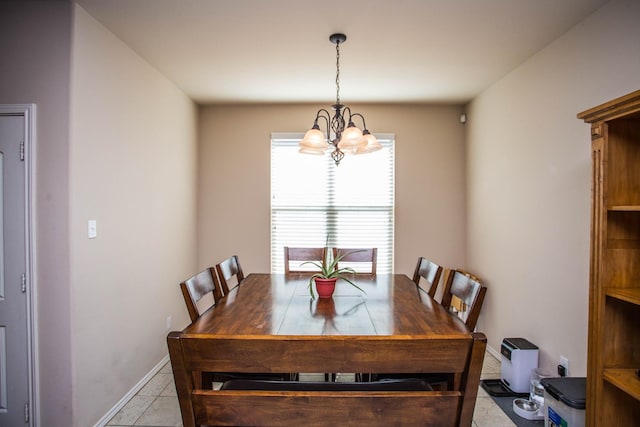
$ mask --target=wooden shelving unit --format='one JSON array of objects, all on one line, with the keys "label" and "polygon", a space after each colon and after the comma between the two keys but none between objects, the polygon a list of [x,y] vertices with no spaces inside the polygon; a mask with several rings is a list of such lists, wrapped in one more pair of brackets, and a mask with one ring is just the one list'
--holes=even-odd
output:
[{"label": "wooden shelving unit", "polygon": [[625,426],[640,425],[640,377],[636,374],[640,366],[640,269],[640,90],[580,113],[577,117],[591,124],[592,166],[591,249],[586,415],[588,426],[597,427],[606,420],[606,425]]}]

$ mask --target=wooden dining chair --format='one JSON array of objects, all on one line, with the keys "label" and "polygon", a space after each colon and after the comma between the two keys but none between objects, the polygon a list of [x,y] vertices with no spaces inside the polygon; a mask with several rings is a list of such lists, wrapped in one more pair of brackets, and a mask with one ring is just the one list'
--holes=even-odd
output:
[{"label": "wooden dining chair", "polygon": [[[413,276],[413,280],[417,286],[425,289],[430,297],[434,298],[439,284],[441,275],[443,268],[439,265],[423,257],[419,257]],[[426,287],[422,284],[429,285]]]},{"label": "wooden dining chair", "polygon": [[[458,269],[447,269],[445,276],[445,287],[441,305],[462,319],[470,330],[474,331],[487,289],[478,278],[471,274]],[[409,378],[419,378],[424,380],[430,384],[434,389],[441,390],[450,390],[454,383],[454,377],[448,374],[390,374],[386,373],[382,374],[371,374],[370,380]],[[457,298],[457,302],[453,301]]]},{"label": "wooden dining chair", "polygon": [[474,330],[480,313],[487,289],[477,277],[462,270],[456,269],[450,269],[446,271],[445,280],[445,286],[441,304],[464,320],[468,328],[472,331]]},{"label": "wooden dining chair", "polygon": [[[213,307],[223,298],[221,287],[213,267],[210,267],[180,283],[180,286],[192,323],[198,319],[204,312]],[[290,380],[294,380],[298,378],[297,374],[289,373],[251,373],[219,372],[202,372],[194,376],[194,381],[201,385],[206,384],[213,384],[213,382],[224,382],[229,380],[248,379],[254,380],[257,379],[277,381]]]},{"label": "wooden dining chair", "polygon": [[[216,265],[216,269],[222,290],[223,295],[227,295],[229,291],[240,284],[244,278],[244,274],[237,255],[233,255]],[[254,374],[253,377],[280,380],[298,380],[298,373],[261,373],[259,374]],[[234,378],[234,374],[226,374],[228,378]]]},{"label": "wooden dining chair", "polygon": [[191,322],[194,322],[202,313],[215,305],[222,297],[221,289],[213,267],[210,267],[204,270],[180,283],[180,287],[190,316]]},{"label": "wooden dining chair", "polygon": [[240,282],[245,278],[237,255],[233,255],[216,265],[216,269],[221,286],[224,295],[228,294],[229,290],[240,284]]},{"label": "wooden dining chair", "polygon": [[320,270],[312,264],[300,265],[304,262],[313,261],[322,264],[324,259],[326,258],[326,254],[327,248],[301,248],[284,246],[285,275],[288,275],[292,273],[313,273]]},{"label": "wooden dining chair", "polygon": [[376,275],[377,267],[377,248],[333,248],[333,253],[334,259],[339,256],[343,256],[342,257],[335,268],[341,268],[347,266],[354,268],[357,274],[366,275]]},{"label": "wooden dining chair", "polygon": [[[179,284],[192,323],[198,319],[204,312],[213,307],[222,297],[220,286],[213,267],[210,267],[192,276]],[[218,380],[215,373],[209,372],[200,372],[194,374],[194,381],[201,386],[207,384],[207,388]]]}]

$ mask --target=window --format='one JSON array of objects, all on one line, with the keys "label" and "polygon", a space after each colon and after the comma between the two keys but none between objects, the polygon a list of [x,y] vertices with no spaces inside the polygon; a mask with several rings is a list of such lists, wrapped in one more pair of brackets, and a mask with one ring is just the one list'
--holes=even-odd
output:
[{"label": "window", "polygon": [[394,136],[389,134],[375,134],[384,148],[374,153],[345,157],[337,168],[327,152],[323,157],[298,153],[298,144],[303,134],[273,134],[271,156],[271,269],[275,274],[284,272],[283,246],[302,247],[323,247],[328,234],[329,246],[346,248],[373,247],[378,248],[377,272],[391,274],[393,267],[394,195]]}]

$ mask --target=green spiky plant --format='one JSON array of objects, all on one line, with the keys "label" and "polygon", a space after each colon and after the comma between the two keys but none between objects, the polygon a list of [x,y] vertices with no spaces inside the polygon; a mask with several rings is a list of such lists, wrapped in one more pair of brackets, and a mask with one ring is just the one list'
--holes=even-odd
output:
[{"label": "green spiky plant", "polygon": [[361,250],[355,250],[342,254],[338,253],[336,257],[330,262],[328,261],[330,250],[326,250],[325,258],[322,263],[314,261],[308,261],[301,264],[311,264],[317,267],[320,271],[313,274],[310,278],[308,284],[308,288],[312,299],[315,299],[313,288],[314,278],[332,279],[335,278],[344,280],[365,294],[366,292],[354,283],[347,275],[352,275],[355,281],[356,271],[350,267],[337,268],[337,264],[346,256],[350,254],[363,251]]}]

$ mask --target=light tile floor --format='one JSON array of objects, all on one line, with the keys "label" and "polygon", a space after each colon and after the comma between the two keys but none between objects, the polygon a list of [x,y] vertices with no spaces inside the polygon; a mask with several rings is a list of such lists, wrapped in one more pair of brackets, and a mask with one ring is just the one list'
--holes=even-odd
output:
[{"label": "light tile floor", "polygon": [[[107,423],[107,426],[130,427],[136,426],[159,427],[182,427],[182,422],[170,364],[168,363]],[[473,427],[509,427],[516,426],[481,387],[478,393],[474,415]],[[486,379],[500,378],[501,369],[500,361],[491,354],[487,352],[485,356],[481,378]],[[353,380],[352,376],[344,375],[336,380]],[[323,377],[321,373],[319,378],[308,378],[320,381]],[[307,374],[311,376],[317,374]]]}]

